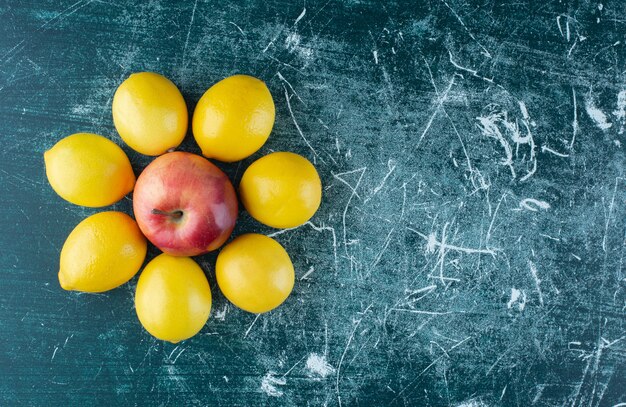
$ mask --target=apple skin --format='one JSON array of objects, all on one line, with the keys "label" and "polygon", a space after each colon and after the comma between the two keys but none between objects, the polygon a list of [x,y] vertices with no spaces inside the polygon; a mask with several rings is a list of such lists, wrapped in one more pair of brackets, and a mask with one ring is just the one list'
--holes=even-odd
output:
[{"label": "apple skin", "polygon": [[147,166],[137,179],[133,195],[133,207],[136,220],[142,232],[153,244],[165,253],[175,256],[195,256],[217,249],[228,239],[235,225],[238,212],[238,201],[232,184],[226,175],[217,167],[201,156],[184,152],[171,152],[160,156]]}]

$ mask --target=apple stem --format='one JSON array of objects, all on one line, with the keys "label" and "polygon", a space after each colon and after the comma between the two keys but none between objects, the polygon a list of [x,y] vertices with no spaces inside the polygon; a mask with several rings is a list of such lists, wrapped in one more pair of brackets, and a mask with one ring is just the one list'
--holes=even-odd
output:
[{"label": "apple stem", "polygon": [[152,214],[169,216],[170,217],[174,219],[179,219],[183,216],[183,212],[180,210],[176,210],[169,212],[164,211],[157,209],[152,209]]}]

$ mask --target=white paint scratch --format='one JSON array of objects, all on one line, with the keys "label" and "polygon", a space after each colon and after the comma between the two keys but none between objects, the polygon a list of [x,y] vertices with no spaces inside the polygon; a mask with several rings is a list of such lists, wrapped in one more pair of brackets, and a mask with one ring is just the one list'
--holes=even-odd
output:
[{"label": "white paint scratch", "polygon": [[535,155],[535,146],[534,139],[530,130],[530,126],[534,125],[534,122],[530,121],[530,117],[524,101],[519,101],[519,105],[523,118],[522,123],[526,130],[526,134],[524,137],[520,137],[519,128],[517,125],[512,130],[512,138],[518,147],[522,144],[528,144],[530,152],[530,161],[532,166],[525,176],[519,178],[522,182],[528,179],[536,172],[537,166],[537,161]]},{"label": "white paint scratch", "polygon": [[455,407],[484,407],[488,406],[479,399],[470,399],[472,400],[468,400],[456,405]]},{"label": "white paint scratch", "polygon": [[446,250],[456,251],[471,254],[487,254],[491,255],[495,257],[496,253],[493,249],[478,249],[470,248],[444,243],[437,241],[436,236],[433,232],[428,236],[410,227],[406,227],[406,229],[415,233],[427,241],[426,249],[428,252],[429,248],[433,253],[435,247],[442,247]]},{"label": "white paint scratch", "polygon": [[532,261],[528,262],[531,274],[535,282],[536,287],[539,297],[539,302],[543,307],[544,303],[542,291],[540,286],[541,282],[540,278],[539,280],[537,269],[535,265]]},{"label": "white paint scratch", "polygon": [[517,120],[513,121],[509,120],[507,112],[499,110],[498,105],[488,105],[490,111],[487,115],[477,117],[478,122],[477,126],[485,136],[496,139],[505,151],[505,157],[500,164],[509,167],[513,180],[517,177],[514,165],[513,156],[513,150],[505,135],[507,135],[516,146],[515,155],[517,158],[520,145],[527,145],[529,150],[529,156],[524,155],[519,161],[526,164],[526,174],[519,179],[522,182],[527,180],[536,172],[537,168],[536,147],[532,133],[530,129],[535,124],[531,120],[524,101],[518,101],[519,106],[522,117],[521,122],[525,130],[525,135],[521,134],[520,127]]},{"label": "white paint scratch", "polygon": [[274,372],[270,371],[263,378],[261,382],[261,390],[266,394],[271,397],[281,397],[284,393],[275,386],[284,386],[286,383],[286,379],[283,377],[276,377]]},{"label": "white paint scratch", "polygon": [[235,23],[231,21],[229,23],[236,27],[240,33],[241,33],[244,38],[247,38],[245,33],[241,27]]},{"label": "white paint scratch", "polygon": [[372,195],[371,195],[364,200],[365,204],[367,202],[374,196],[383,188],[389,177],[394,171],[396,167],[396,163],[394,159],[389,159],[387,164],[388,168],[388,171],[378,186],[374,188]]},{"label": "white paint scratch", "polygon": [[534,397],[532,401],[533,406],[534,405],[539,401],[543,394],[545,387],[545,385],[539,385],[538,388],[537,392]]},{"label": "white paint scratch", "polygon": [[391,237],[394,231],[394,228],[392,228],[387,235],[383,244],[383,246],[372,263],[370,267],[370,271],[376,267],[380,261],[383,255],[387,249],[391,240]]},{"label": "white paint scratch", "polygon": [[523,311],[525,307],[526,303],[526,295],[523,290],[519,290],[515,288],[511,288],[511,295],[510,299],[507,304],[507,308],[510,309],[515,305],[516,305],[519,311]]},{"label": "white paint scratch", "polygon": [[321,225],[323,226],[317,226],[311,222],[309,220],[306,224],[308,225],[315,230],[319,232],[326,231],[330,231],[332,235],[332,241],[334,254],[335,268],[337,268],[338,261],[337,254],[337,242],[335,230],[333,227],[327,226]]},{"label": "white paint scratch", "polygon": [[[446,281],[444,278],[444,270],[445,258],[447,253],[446,248],[446,240],[447,238],[446,231],[449,224],[450,223],[446,222],[442,229],[439,247],[438,259],[435,267],[436,269],[438,265],[439,273],[439,277],[441,281],[442,285],[446,286]],[[434,232],[429,237],[428,244],[426,250],[428,252],[434,252],[434,248],[437,242]]]},{"label": "white paint scratch", "polygon": [[612,127],[612,123],[608,122],[606,114],[596,106],[592,98],[588,97],[585,101],[585,108],[587,113],[590,117],[601,130],[606,130]]},{"label": "white paint scratch", "polygon": [[[434,284],[415,290],[405,290],[406,297],[404,299],[404,305],[412,308],[416,302],[418,302],[422,299],[427,296],[434,291],[438,287]],[[416,296],[415,299],[411,297]]]},{"label": "white paint scratch", "polygon": [[602,242],[602,247],[604,252],[606,252],[606,243],[608,232],[609,225],[611,220],[614,207],[616,194],[617,192],[617,188],[619,180],[623,180],[624,178],[617,177],[615,180],[613,192],[610,204],[609,205],[609,210],[606,219],[605,226],[605,230]]},{"label": "white paint scratch", "polygon": [[217,320],[224,321],[225,319],[228,308],[228,304],[225,304],[222,310],[218,311],[215,312],[215,316],[213,318]]},{"label": "white paint scratch", "polygon": [[267,235],[267,236],[272,238],[276,236],[281,235],[286,232],[294,230],[299,228],[301,226],[297,226],[295,227],[282,229],[275,232],[273,232]]},{"label": "white paint scratch", "polygon": [[536,212],[540,209],[547,210],[551,208],[550,204],[546,202],[531,198],[525,198],[527,199],[523,199],[520,203],[520,208]]},{"label": "white paint scratch", "polygon": [[[569,49],[567,55],[568,59],[570,58],[573,51],[578,44],[578,37],[577,37],[572,45]],[[568,26],[569,28],[569,25]]]},{"label": "white paint scratch", "polygon": [[306,138],[303,133],[295,118],[293,111],[291,107],[290,100],[288,93],[286,89],[284,89],[287,106],[293,122],[298,132],[309,148],[316,157],[318,156],[317,152],[315,150]]},{"label": "white paint scratch", "polygon": [[289,87],[293,93],[298,99],[302,103],[306,106],[306,103],[302,100],[289,81],[282,75],[280,71],[277,71],[277,75],[279,79],[289,86]]},{"label": "white paint scratch", "polygon": [[501,400],[503,399],[507,389],[508,385],[509,384],[505,385],[501,393],[501,395],[499,399],[499,401],[503,401]]},{"label": "white paint scratch", "polygon": [[270,41],[262,51],[262,53],[265,53],[274,42],[272,41],[274,40]]},{"label": "white paint scratch", "polygon": [[285,40],[285,46],[289,51],[293,51],[295,48],[299,46],[301,39],[300,35],[294,32],[288,35]]},{"label": "white paint scratch", "polygon": [[454,76],[450,81],[446,89],[443,94],[438,97],[438,101],[435,108],[428,121],[421,135],[415,148],[416,151],[419,147],[423,139],[429,130],[436,116],[444,102],[447,100],[447,96],[450,90],[456,81]]},{"label": "white paint scratch", "polygon": [[[172,364],[175,364],[177,360],[182,354],[184,351],[185,353],[186,348],[183,348],[172,361]],[[170,356],[171,358],[171,355]]]},{"label": "white paint scratch", "polygon": [[436,311],[432,311],[413,309],[395,308],[391,308],[390,311],[403,312],[413,313],[417,314],[436,315],[446,315],[458,313],[465,313],[465,311],[442,311],[444,312]]},{"label": "white paint scratch", "polygon": [[[0,61],[4,62],[8,61],[14,51],[19,52],[23,47],[20,48],[20,47],[26,40],[22,40],[0,57]],[[20,49],[18,50],[19,47]]]},{"label": "white paint scratch", "polygon": [[468,169],[470,172],[470,180],[475,191],[482,190],[489,190],[490,185],[485,179],[482,173],[473,165],[471,161],[463,139],[454,122],[445,109],[446,108],[441,108],[452,126],[453,130],[457,136],[461,145],[463,152],[465,156]]},{"label": "white paint scratch", "polygon": [[482,49],[482,54],[489,58],[491,58],[491,54],[489,52],[476,38],[471,31],[470,31],[461,18],[457,13],[445,0],[441,0],[445,5],[452,13],[456,18],[468,34],[473,41]]},{"label": "white paint scratch", "polygon": [[[284,378],[289,375],[294,368],[303,361],[306,356],[305,354],[302,358],[301,358],[288,369],[281,377]],[[283,362],[281,361],[279,363],[282,367]]]},{"label": "white paint scratch", "polygon": [[[304,224],[309,226],[313,229],[319,232],[327,231],[331,232],[332,236],[332,243],[333,247],[335,264],[335,268],[337,268],[338,261],[337,250],[338,245],[337,244],[336,232],[334,227],[322,225],[318,226],[309,221]],[[267,235],[269,237],[274,237],[282,234],[299,228],[300,226],[296,227],[282,229]],[[344,175],[347,173],[342,173],[340,174],[333,174],[336,178],[340,180],[350,187],[355,193],[351,185],[341,178],[339,178],[340,175]]]},{"label": "white paint scratch", "polygon": [[300,14],[296,19],[294,22],[294,26],[305,16],[306,12],[306,8],[303,8],[302,12]]},{"label": "white paint scratch", "polygon": [[166,365],[167,379],[173,381],[179,391],[189,394],[189,396],[194,396],[193,392],[190,387],[187,383],[186,376],[181,374],[180,370],[179,370],[173,365]]},{"label": "white paint scratch", "polygon": [[454,61],[451,53],[448,49],[449,56],[449,60],[452,65],[458,69],[469,73],[473,76],[486,81],[490,83],[494,83],[494,79],[492,78],[488,78],[484,76],[478,74],[477,70],[465,67]]},{"label": "white paint scratch", "polygon": [[186,53],[189,41],[191,31],[193,26],[198,0],[195,0],[193,10],[192,8],[192,13],[185,42],[183,49],[182,58],[182,65],[184,69],[185,67],[185,63]]},{"label": "white paint scratch", "polygon": [[543,144],[541,150],[543,153],[548,152],[559,157],[563,157],[564,158],[569,157],[569,154],[566,154],[558,152],[544,145]]},{"label": "white paint scratch", "polygon": [[300,279],[301,280],[307,279],[309,275],[313,273],[315,269],[313,268],[315,267],[310,267],[308,271],[303,275],[302,276]]},{"label": "white paint scratch", "polygon": [[541,236],[554,241],[560,242],[560,239],[558,238],[553,237],[549,235],[541,233],[539,233],[539,236]]},{"label": "white paint scratch", "polygon": [[299,56],[307,62],[310,60],[313,54],[313,50],[311,48],[307,47],[301,45],[302,37],[296,32],[292,32],[286,37],[285,42],[285,47],[290,53],[294,53]]},{"label": "white paint scratch", "polygon": [[613,114],[620,123],[620,128],[618,132],[619,134],[623,134],[625,129],[626,123],[626,90],[623,90],[618,93],[617,98],[617,107]]},{"label": "white paint scratch", "polygon": [[494,211],[486,234],[485,243],[486,247],[490,239],[493,227],[499,208],[504,198],[506,197],[507,193],[505,193],[507,192],[503,193],[498,202]]},{"label": "white paint scratch", "polygon": [[524,119],[525,120],[529,120],[530,118],[526,105],[523,101],[519,100],[518,103],[520,110]]},{"label": "white paint scratch", "polygon": [[171,362],[173,354],[179,349],[180,345],[178,345],[174,347],[171,352],[167,358],[167,360]]},{"label": "white paint scratch", "polygon": [[261,315],[262,314],[257,314],[257,315],[250,325],[246,331],[244,335],[244,338],[246,338],[251,330],[252,328],[255,324]]},{"label": "white paint scratch", "polygon": [[310,375],[314,375],[323,378],[325,378],[335,372],[334,367],[330,365],[327,361],[325,356],[315,353],[311,353],[308,357],[306,363],[306,368],[310,373]]},{"label": "white paint scratch", "polygon": [[501,165],[508,166],[511,172],[512,178],[516,178],[516,172],[513,166],[513,153],[510,145],[503,135],[498,126],[498,122],[505,120],[501,113],[493,113],[487,116],[476,117],[479,122],[478,127],[485,136],[496,139],[500,144],[504,150],[506,158],[501,161]]},{"label": "white paint scratch", "polygon": [[69,339],[71,339],[74,335],[75,334],[70,334],[72,335],[68,336],[64,342],[63,346],[64,348],[67,344]]},{"label": "white paint scratch", "polygon": [[81,115],[85,115],[91,113],[92,110],[87,106],[85,105],[77,105],[71,108],[71,112],[74,114]]},{"label": "white paint scratch", "polygon": [[281,33],[277,34],[270,40],[270,41],[262,51],[262,53],[264,53],[268,50],[270,46],[272,46],[280,34]]},{"label": "white paint scratch", "polygon": [[556,20],[559,31],[562,37],[564,37],[564,33],[562,28],[560,20],[562,16],[563,15],[560,15],[556,17]]},{"label": "white paint scratch", "polygon": [[[594,376],[596,376],[598,370],[601,357],[605,348],[605,343],[602,342],[603,337],[599,337],[597,343],[595,350],[589,354],[585,356],[587,363],[583,372],[582,377],[579,383],[576,387],[575,393],[570,397],[570,400],[573,400],[572,406],[576,405],[583,386],[587,379],[587,375],[591,367],[591,371],[589,377],[593,379]],[[593,394],[591,396],[591,400],[593,401],[595,393],[595,386],[593,388]],[[579,404],[582,404],[583,400],[579,400],[582,402]]]},{"label": "white paint scratch", "polygon": [[[413,380],[401,389],[397,394],[395,398],[391,400],[390,405],[392,404],[408,389],[426,372],[440,360],[445,357],[446,357],[447,353],[464,343],[472,337],[470,336],[460,341],[445,352],[440,356],[435,359],[424,369],[418,374],[416,376]],[[470,406],[473,407],[481,407],[479,406]],[[461,403],[460,407],[464,406]],[[464,407],[469,407],[468,405]]]},{"label": "white paint scratch", "polygon": [[[356,191],[359,186],[367,168],[368,167],[361,167],[361,168],[354,170],[338,174],[332,173],[333,176],[341,181],[345,184],[349,186],[352,192],[347,202],[342,215],[343,237],[344,249],[346,256],[349,256],[347,248],[348,247],[347,236],[346,218],[348,209],[353,198],[358,195]],[[360,172],[359,177],[354,187],[342,178],[339,176],[351,174]]]}]

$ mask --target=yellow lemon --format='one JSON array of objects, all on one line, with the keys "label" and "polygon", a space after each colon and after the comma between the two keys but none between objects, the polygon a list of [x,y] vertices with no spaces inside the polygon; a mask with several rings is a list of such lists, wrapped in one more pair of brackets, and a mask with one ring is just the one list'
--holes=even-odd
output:
[{"label": "yellow lemon", "polygon": [[49,150],[44,153],[44,158],[47,177],[52,187],[58,195],[70,202],[79,205],[93,207],[100,207],[110,205],[118,201],[133,189],[136,179],[127,156],[121,148],[105,137],[89,133],[77,133],[62,139]]},{"label": "yellow lemon", "polygon": [[315,167],[305,157],[289,152],[276,152],[260,158],[248,167],[243,176],[239,187],[242,203],[251,216],[266,225],[277,228],[287,228],[299,226],[308,221],[318,209],[321,202],[321,181]]},{"label": "yellow lemon", "polygon": [[184,139],[188,124],[188,114],[186,105],[182,95],[178,89],[170,80],[159,74],[150,72],[134,73],[120,85],[115,93],[112,104],[112,109],[114,124],[122,139],[133,149],[143,154],[153,156],[164,154],[167,150],[177,147]]},{"label": "yellow lemon", "polygon": [[237,161],[249,156],[261,148],[270,135],[275,120],[275,106],[271,95],[265,83],[258,79],[247,75],[235,75],[222,80],[208,89],[198,102],[194,112],[192,124],[194,136],[204,156],[227,162]]},{"label": "yellow lemon", "polygon": [[216,264],[216,279],[221,290],[228,300],[241,309],[253,313],[261,313],[269,311],[277,307],[284,302],[293,289],[295,276],[293,266],[289,256],[283,247],[273,239],[264,235],[256,234],[245,234],[237,238],[222,249],[218,256]]},{"label": "yellow lemon", "polygon": [[100,292],[110,290],[127,282],[136,274],[144,261],[147,249],[147,243],[134,220],[129,216],[121,212],[109,211],[93,215],[80,222],[69,235],[61,251],[60,262],[59,281],[63,289],[90,292]]},{"label": "yellow lemon", "polygon": [[149,333],[159,339],[175,343],[192,337],[202,329],[209,317],[212,301],[210,286],[203,271],[198,264],[188,257],[175,257],[165,254],[161,254],[148,263],[140,276],[135,293],[135,304],[136,312],[141,323]]}]

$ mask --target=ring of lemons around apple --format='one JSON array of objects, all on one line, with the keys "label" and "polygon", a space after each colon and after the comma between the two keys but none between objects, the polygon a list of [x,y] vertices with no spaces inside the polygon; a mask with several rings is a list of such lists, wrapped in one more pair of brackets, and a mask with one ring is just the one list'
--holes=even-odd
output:
[{"label": "ring of lemons around apple", "polygon": [[[265,83],[248,75],[236,75],[220,81],[207,90],[198,103],[193,116],[193,134],[204,156],[227,162],[239,161],[258,151],[268,139],[274,123],[275,109],[272,97]],[[61,255],[60,283],[63,288],[89,292],[99,292],[114,288],[126,282],[139,271],[147,250],[146,241],[134,220],[123,213],[110,211],[94,215],[81,222],[68,237]],[[191,259],[161,254],[145,267],[138,282],[135,296],[137,316],[148,332],[159,339],[175,342],[192,337],[203,327],[209,317],[212,299],[209,284],[200,266]],[[78,133],[60,141],[44,155],[47,177],[54,190],[63,198],[77,205],[99,207],[113,204],[133,189],[136,179],[127,156],[116,144],[104,137],[88,133]],[[177,147],[182,141],[187,130],[187,108],[181,93],[171,81],[155,72],[134,73],[120,85],[115,94],[112,105],[114,124],[122,139],[133,149],[145,155],[160,155]],[[307,222],[317,210],[321,201],[321,182],[315,167],[303,157],[293,153],[281,152],[270,154],[254,162],[244,173],[239,190],[244,205],[253,218],[266,225],[278,228],[295,227]],[[246,311],[254,313],[268,312],[283,303],[291,293],[295,280],[293,265],[286,250],[272,238],[257,234],[244,234],[223,247],[216,261],[216,278],[222,292],[233,304]],[[112,277],[102,270],[120,267],[124,271]],[[92,262],[91,270],[81,259]],[[193,281],[193,290],[183,280]],[[276,193],[268,198],[268,189]]]}]

